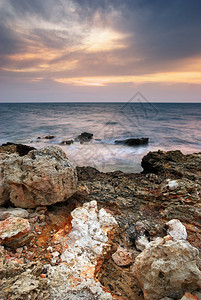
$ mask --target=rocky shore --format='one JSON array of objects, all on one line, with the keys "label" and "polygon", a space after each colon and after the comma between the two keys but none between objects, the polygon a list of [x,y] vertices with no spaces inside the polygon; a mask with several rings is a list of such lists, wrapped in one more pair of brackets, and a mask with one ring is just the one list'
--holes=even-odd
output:
[{"label": "rocky shore", "polygon": [[201,299],[201,153],[184,155],[179,151],[160,151],[148,153],[142,160],[143,173],[139,174],[126,174],[120,171],[104,173],[90,167],[73,167],[61,148],[51,146],[39,150],[31,149],[24,155],[19,155],[19,152],[9,145],[11,150],[4,145],[0,150],[0,288],[0,299],[101,299],[142,300]]}]

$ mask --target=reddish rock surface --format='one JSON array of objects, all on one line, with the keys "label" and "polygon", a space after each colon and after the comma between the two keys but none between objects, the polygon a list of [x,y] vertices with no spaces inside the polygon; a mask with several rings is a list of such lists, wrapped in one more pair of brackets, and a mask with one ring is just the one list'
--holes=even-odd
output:
[{"label": "reddish rock surface", "polygon": [[31,230],[29,223],[29,221],[25,219],[16,217],[12,217],[0,222],[0,243],[3,245],[10,246],[8,247],[16,248],[23,245],[27,243],[27,241],[31,239],[30,238],[29,234]]},{"label": "reddish rock surface", "polygon": [[0,205],[6,204],[10,200],[16,207],[31,208],[43,205],[50,205],[54,203],[64,201],[75,193],[77,185],[77,178],[76,169],[71,164],[66,155],[59,147],[50,146],[39,150],[35,150],[31,151],[26,155],[22,157],[14,154],[4,156],[0,162]]}]

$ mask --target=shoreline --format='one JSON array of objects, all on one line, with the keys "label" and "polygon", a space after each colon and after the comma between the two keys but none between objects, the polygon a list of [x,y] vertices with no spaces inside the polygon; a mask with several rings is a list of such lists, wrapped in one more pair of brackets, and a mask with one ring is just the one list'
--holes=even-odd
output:
[{"label": "shoreline", "polygon": [[[53,283],[51,279],[53,269],[57,272],[65,272],[58,269],[63,265],[62,256],[65,248],[64,243],[71,232],[73,232],[72,213],[76,208],[80,208],[88,203],[97,202],[98,210],[104,209],[109,214],[115,218],[118,225],[114,232],[110,234],[110,246],[104,255],[100,255],[94,274],[95,278],[107,292],[107,296],[112,295],[112,299],[133,299],[142,300],[144,291],[135,276],[133,268],[138,256],[142,253],[146,243],[154,243],[158,238],[165,239],[166,235],[165,224],[172,219],[178,219],[185,227],[188,235],[186,243],[198,249],[200,259],[201,257],[201,210],[200,206],[201,194],[201,153],[185,155],[178,150],[166,152],[162,151],[150,152],[143,158],[142,164],[144,169],[143,173],[134,173],[128,174],[118,171],[103,173],[91,167],[77,167],[78,186],[75,193],[64,202],[58,202],[54,204],[38,206],[34,208],[23,208],[29,214],[25,219],[29,221],[31,228],[32,240],[17,248],[12,249],[7,246],[2,246],[6,258],[3,262],[3,278],[1,282],[4,293],[1,299],[19,299],[23,293],[39,299],[49,299],[52,292]],[[123,247],[123,253],[131,253],[131,263],[125,266],[118,266],[113,258],[119,247]],[[200,293],[201,287],[183,289],[179,287],[178,299],[182,298],[185,292]],[[31,281],[26,283],[30,288],[31,282],[38,287],[26,291],[17,287],[18,283],[22,285],[25,276]],[[79,297],[75,286],[64,293],[69,294],[72,290]],[[64,299],[62,292],[58,290],[58,299]],[[28,277],[27,272],[32,272],[32,278]],[[168,298],[174,298],[169,290]],[[88,284],[88,289],[92,288],[92,282]],[[80,274],[79,279],[83,282],[83,278]],[[8,278],[5,272],[10,272]],[[35,151],[40,154],[40,149]],[[169,265],[171,270],[171,259]],[[188,269],[186,264],[186,274]],[[142,237],[144,242],[140,241]],[[157,290],[160,291],[160,285]]]}]

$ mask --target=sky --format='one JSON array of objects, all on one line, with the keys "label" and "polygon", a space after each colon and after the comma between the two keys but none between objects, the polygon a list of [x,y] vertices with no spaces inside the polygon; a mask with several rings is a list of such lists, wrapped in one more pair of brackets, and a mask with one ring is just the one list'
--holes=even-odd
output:
[{"label": "sky", "polygon": [[0,0],[0,102],[108,102],[126,102],[137,92],[141,92],[150,102],[201,102],[201,0],[72,0]]}]

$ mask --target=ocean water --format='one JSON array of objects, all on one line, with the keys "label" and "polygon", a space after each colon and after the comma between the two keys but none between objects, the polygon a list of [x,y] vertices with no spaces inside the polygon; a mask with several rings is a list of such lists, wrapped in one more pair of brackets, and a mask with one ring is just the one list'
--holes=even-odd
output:
[{"label": "ocean water", "polygon": [[[103,171],[121,170],[125,172],[139,172],[142,170],[140,165],[142,157],[150,151],[159,150],[174,150],[178,149],[185,153],[201,152],[201,103],[144,103],[140,102],[136,103],[129,102],[127,103],[0,103],[0,144],[7,142],[23,143],[29,145],[39,148],[49,145],[57,145],[65,151],[70,159],[75,165],[84,166],[89,165],[97,168]],[[133,137],[149,137],[149,144],[142,146],[132,147],[121,145],[117,145],[113,142],[118,139],[132,138]],[[74,138],[84,131],[86,131],[94,134],[94,138],[88,143],[84,144],[77,142],[71,145],[59,145],[61,141]],[[45,136],[54,134],[55,138],[51,140],[36,138]]]}]

